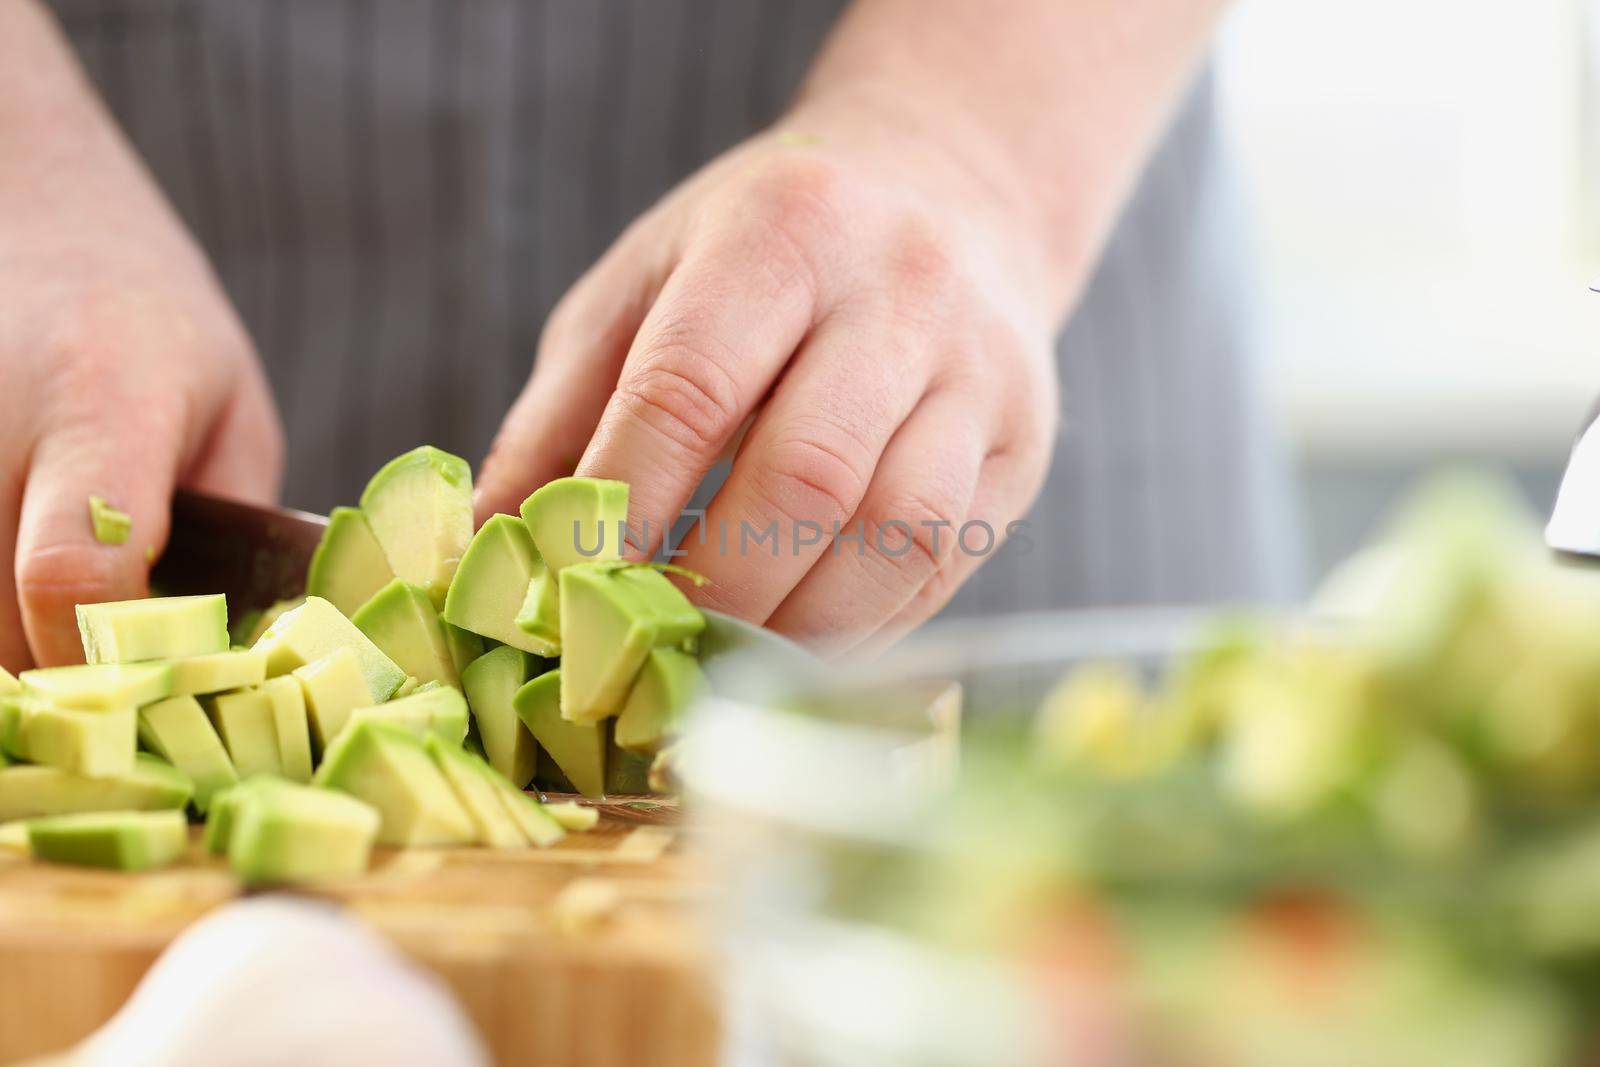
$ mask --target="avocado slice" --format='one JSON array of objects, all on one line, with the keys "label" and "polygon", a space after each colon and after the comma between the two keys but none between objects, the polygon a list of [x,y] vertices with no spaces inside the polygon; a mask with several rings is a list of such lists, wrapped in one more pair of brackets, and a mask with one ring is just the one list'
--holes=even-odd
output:
[{"label": "avocado slice", "polygon": [[214,795],[238,783],[238,774],[211,722],[197,700],[193,696],[169,697],[138,710],[138,736],[145,747],[188,775],[194,783],[194,805],[200,813],[205,814]]},{"label": "avocado slice", "polygon": [[125,544],[131,533],[132,524],[131,517],[126,513],[115,508],[103,498],[92,494],[88,499],[88,503],[93,533],[96,540],[103,544],[116,545]]},{"label": "avocado slice", "polygon": [[560,575],[560,607],[563,648],[560,703],[563,716],[573,723],[595,723],[620,711],[633,682],[659,635],[652,610],[639,601],[633,584],[620,579],[627,569],[611,563],[569,565]]},{"label": "avocado slice", "polygon": [[34,819],[27,824],[29,847],[36,858],[50,862],[133,871],[167,866],[177,860],[188,846],[187,823],[181,811],[119,811],[72,814]]},{"label": "avocado slice", "polygon": [[467,667],[487,651],[484,639],[476,634],[444,621],[441,616],[441,623],[454,665],[459,676]]},{"label": "avocado slice", "polygon": [[371,720],[388,723],[406,730],[421,741],[434,735],[444,742],[459,747],[464,743],[469,725],[468,705],[462,693],[453,687],[431,682],[406,697],[393,700],[380,705],[358,708],[351,712],[344,728],[351,729],[359,722]]},{"label": "avocado slice", "polygon": [[652,650],[631,689],[614,726],[615,743],[622,749],[650,756],[658,752],[667,737],[677,731],[682,713],[705,685],[705,677],[694,657],[676,648],[664,647]]},{"label": "avocado slice", "polygon": [[542,563],[524,524],[513,516],[498,514],[490,517],[471,541],[449,590],[442,614],[446,622],[479,635],[537,655],[558,655],[560,645],[526,632],[516,624],[529,585]]},{"label": "avocado slice", "polygon": [[359,500],[362,510],[395,575],[425,589],[437,608],[442,606],[457,567],[473,535],[472,488],[471,470],[465,460],[430,446],[422,446],[392,460],[374,475]]},{"label": "avocado slice", "polygon": [[136,713],[132,707],[91,711],[57,707],[48,703],[34,702],[24,705],[25,727],[24,741],[28,760],[91,778],[110,778],[131,774],[137,744]]},{"label": "avocado slice", "polygon": [[282,767],[276,730],[275,710],[272,701],[262,688],[249,688],[207,697],[205,705],[211,721],[228,752],[239,776],[245,778],[260,774],[282,776]]},{"label": "avocado slice", "polygon": [[122,663],[183,658],[227,650],[229,645],[226,601],[222,593],[77,605],[76,616],[87,664]]},{"label": "avocado slice", "polygon": [[282,776],[292,782],[303,783],[309,782],[313,771],[313,763],[308,712],[303,689],[299,679],[291,675],[269,679],[262,684],[261,688],[271,705]]},{"label": "avocado slice", "polygon": [[550,655],[558,654],[560,649],[559,586],[558,578],[542,560],[536,564],[521,606],[514,620],[518,628],[551,650]]},{"label": "avocado slice", "polygon": [[347,646],[337,649],[327,656],[294,670],[293,675],[301,687],[315,751],[324,752],[341,731],[353,709],[372,705],[371,691],[355,652]]},{"label": "avocado slice", "polygon": [[534,491],[521,505],[520,514],[550,570],[558,574],[569,566],[599,560],[615,560],[621,557],[622,528],[627,516],[629,487],[625,482],[583,477],[568,477],[552,481]]},{"label": "avocado slice", "polygon": [[217,855],[226,855],[234,818],[244,798],[265,791],[288,787],[293,784],[274,776],[258,776],[238,783],[234,786],[217,792],[212,796],[205,824],[203,844],[207,852]]},{"label": "avocado slice", "polygon": [[303,604],[281,616],[262,636],[256,645],[267,652],[267,677],[281,676],[324,658],[341,648],[348,648],[355,654],[369,690],[369,703],[379,703],[389,698],[407,675],[359,629],[327,601],[317,597],[308,597]]},{"label": "avocado slice", "polygon": [[635,564],[618,567],[614,577],[625,587],[646,616],[652,620],[657,630],[657,644],[690,647],[706,627],[706,617],[665,574],[649,564]]},{"label": "avocado slice", "polygon": [[136,707],[171,695],[172,669],[166,663],[133,663],[65,666],[24,671],[19,678],[24,693],[60,707],[84,710],[112,710]]},{"label": "avocado slice", "polygon": [[576,791],[591,797],[604,796],[606,739],[603,723],[577,724],[564,719],[560,708],[561,676],[565,667],[536,677],[521,687],[513,697],[513,706],[519,718]]},{"label": "avocado slice", "polygon": [[599,814],[596,809],[571,801],[541,805],[543,812],[555,821],[565,830],[572,832],[584,832],[592,829],[598,824]]},{"label": "avocado slice", "polygon": [[284,782],[273,788],[239,789],[225,824],[217,835],[234,871],[246,885],[313,883],[357,876],[366,872],[382,820],[376,808],[344,793]]},{"label": "avocado slice", "polygon": [[9,694],[0,698],[0,761],[0,766],[4,766],[6,760],[26,760],[24,725],[26,698],[20,694]]},{"label": "avocado slice", "polygon": [[537,760],[537,743],[517,716],[513,703],[516,693],[534,672],[536,661],[524,651],[503,645],[485,654],[471,664],[462,677],[463,689],[490,765],[518,788],[523,788],[532,780]]},{"label": "avocado slice", "polygon": [[497,849],[524,849],[530,843],[505,807],[492,780],[479,769],[485,765],[475,756],[458,747],[443,742],[436,736],[428,736],[426,746],[436,765],[455,791],[458,800],[477,828],[478,843]]},{"label": "avocado slice", "polygon": [[315,785],[348,793],[377,808],[382,818],[378,843],[402,848],[474,844],[478,828],[456,798],[455,792],[431,759],[423,743],[404,730],[381,722],[367,721],[341,735],[329,751],[313,779]]},{"label": "avocado slice", "polygon": [[479,760],[474,763],[475,769],[490,783],[502,808],[515,824],[528,843],[541,848],[555,844],[565,836],[565,829],[536,798],[519,789],[483,761]]},{"label": "avocado slice", "polygon": [[134,758],[134,769],[127,775],[110,778],[90,778],[43,765],[15,765],[0,770],[0,822],[39,816],[95,811],[181,809],[189,803],[194,791],[193,782],[182,772],[154,756],[139,752]]},{"label": "avocado slice", "polygon": [[170,661],[172,676],[171,695],[176,696],[209,694],[237,688],[260,685],[266,678],[266,655],[262,649],[230,649],[230,650]]},{"label": "avocado slice", "polygon": [[358,508],[337,507],[330,513],[328,525],[309,565],[306,583],[306,594],[325,598],[346,616],[353,616],[363,604],[394,578],[394,572],[366,517]]},{"label": "avocado slice", "polygon": [[378,591],[350,618],[354,625],[407,674],[422,683],[436,681],[450,685],[459,685],[459,677],[446,635],[437,611],[426,591],[397,577]]}]

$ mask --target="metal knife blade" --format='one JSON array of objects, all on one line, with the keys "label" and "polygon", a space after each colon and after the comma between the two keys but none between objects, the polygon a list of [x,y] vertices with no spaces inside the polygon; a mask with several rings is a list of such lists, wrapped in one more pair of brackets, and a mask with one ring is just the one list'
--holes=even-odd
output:
[{"label": "metal knife blade", "polygon": [[251,504],[181,489],[174,495],[171,526],[166,547],[152,569],[151,586],[164,596],[224,592],[232,619],[236,620],[245,612],[265,609],[278,600],[299,597],[304,591],[307,569],[328,522],[325,517],[295,510]]}]

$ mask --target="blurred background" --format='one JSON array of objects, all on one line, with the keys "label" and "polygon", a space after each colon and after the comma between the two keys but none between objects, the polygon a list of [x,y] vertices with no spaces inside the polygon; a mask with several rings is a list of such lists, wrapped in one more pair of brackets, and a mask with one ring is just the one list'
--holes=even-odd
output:
[{"label": "blurred background", "polygon": [[1600,44],[1600,3],[1590,0],[1371,0],[1243,0],[1232,12],[1220,47],[1219,78],[1225,130],[1255,218],[1269,369],[1300,473],[1313,578],[1352,549],[1422,470],[1452,460],[1488,461],[1513,475],[1540,512],[1547,509],[1573,436],[1600,390],[1600,298],[1586,289],[1600,268],[1600,69],[1592,58]]}]

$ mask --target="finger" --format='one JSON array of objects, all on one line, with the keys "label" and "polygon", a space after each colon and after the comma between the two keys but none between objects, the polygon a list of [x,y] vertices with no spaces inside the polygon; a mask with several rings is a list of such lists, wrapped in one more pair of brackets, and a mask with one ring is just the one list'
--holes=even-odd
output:
[{"label": "finger", "polygon": [[496,512],[515,513],[523,499],[534,489],[548,481],[572,473],[612,393],[629,346],[664,281],[675,241],[669,236],[667,248],[651,254],[649,242],[664,240],[642,225],[622,237],[572,288],[553,310],[543,329],[531,377],[509,410],[480,472],[474,500],[479,523]]},{"label": "finger", "polygon": [[928,385],[926,363],[909,353],[890,319],[839,313],[828,317],[804,345],[768,403],[758,415],[736,457],[731,474],[708,508],[702,541],[699,530],[689,531],[681,564],[711,579],[696,595],[704,605],[756,622],[764,622],[828,549],[834,533],[856,512],[896,431],[915,408]]},{"label": "finger", "polygon": [[[180,477],[182,485],[215,495],[262,504],[274,504],[280,496],[284,457],[284,441],[281,423],[263,374],[253,360],[196,460]],[[155,545],[158,556],[163,545]]]},{"label": "finger", "polygon": [[[75,604],[139,597],[146,592],[148,558],[166,539],[171,494],[184,445],[184,404],[159,382],[132,380],[131,374],[119,382],[105,382],[65,401],[47,420],[35,446],[24,489],[18,530],[15,579],[23,625],[35,659],[45,665],[82,661],[74,614]],[[94,536],[87,503],[96,494],[132,518],[132,535],[121,545],[102,544]]]},{"label": "finger", "polygon": [[889,443],[861,505],[847,524],[847,531],[858,540],[836,540],[766,622],[769,627],[802,642],[816,646],[852,647],[899,613],[955,553],[957,530],[969,514],[993,427],[987,414],[979,414],[971,394],[944,387],[927,395]]},{"label": "finger", "polygon": [[667,282],[637,336],[577,473],[627,481],[630,485],[629,522],[645,543],[630,555],[649,555],[735,433],[768,391],[814,322],[815,271],[801,250],[808,238],[794,236],[805,212],[784,210],[769,218],[739,218],[691,246]]},{"label": "finger", "polygon": [[[14,588],[8,585],[0,593],[0,666],[14,673],[32,666],[33,660],[28,648],[20,611]],[[17,535],[17,518],[20,508],[22,492],[22,476],[14,471],[6,474],[0,485],[0,558],[15,558]]]}]

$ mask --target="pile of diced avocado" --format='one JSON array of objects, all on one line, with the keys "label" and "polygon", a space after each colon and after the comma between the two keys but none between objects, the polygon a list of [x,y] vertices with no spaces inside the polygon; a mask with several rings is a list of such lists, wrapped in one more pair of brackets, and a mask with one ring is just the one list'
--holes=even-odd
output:
[{"label": "pile of diced avocado", "polygon": [[571,804],[540,804],[527,786],[589,795],[646,792],[652,763],[668,745],[683,710],[705,682],[694,652],[706,619],[659,569],[618,559],[628,494],[624,482],[563,478],[533,492],[517,516],[495,515],[473,534],[471,469],[458,457],[424,446],[393,460],[373,477],[356,508],[337,508],[309,568],[306,597],[268,612],[245,643],[230,647],[227,606],[221,594],[80,605],[76,611],[87,664],[28,671],[0,682],[0,845],[30,848],[39,858],[129,869],[169,864],[185,851],[185,807],[207,818],[205,844],[251,883],[307,882],[361,873],[374,846],[543,846],[595,823],[594,811]]}]

